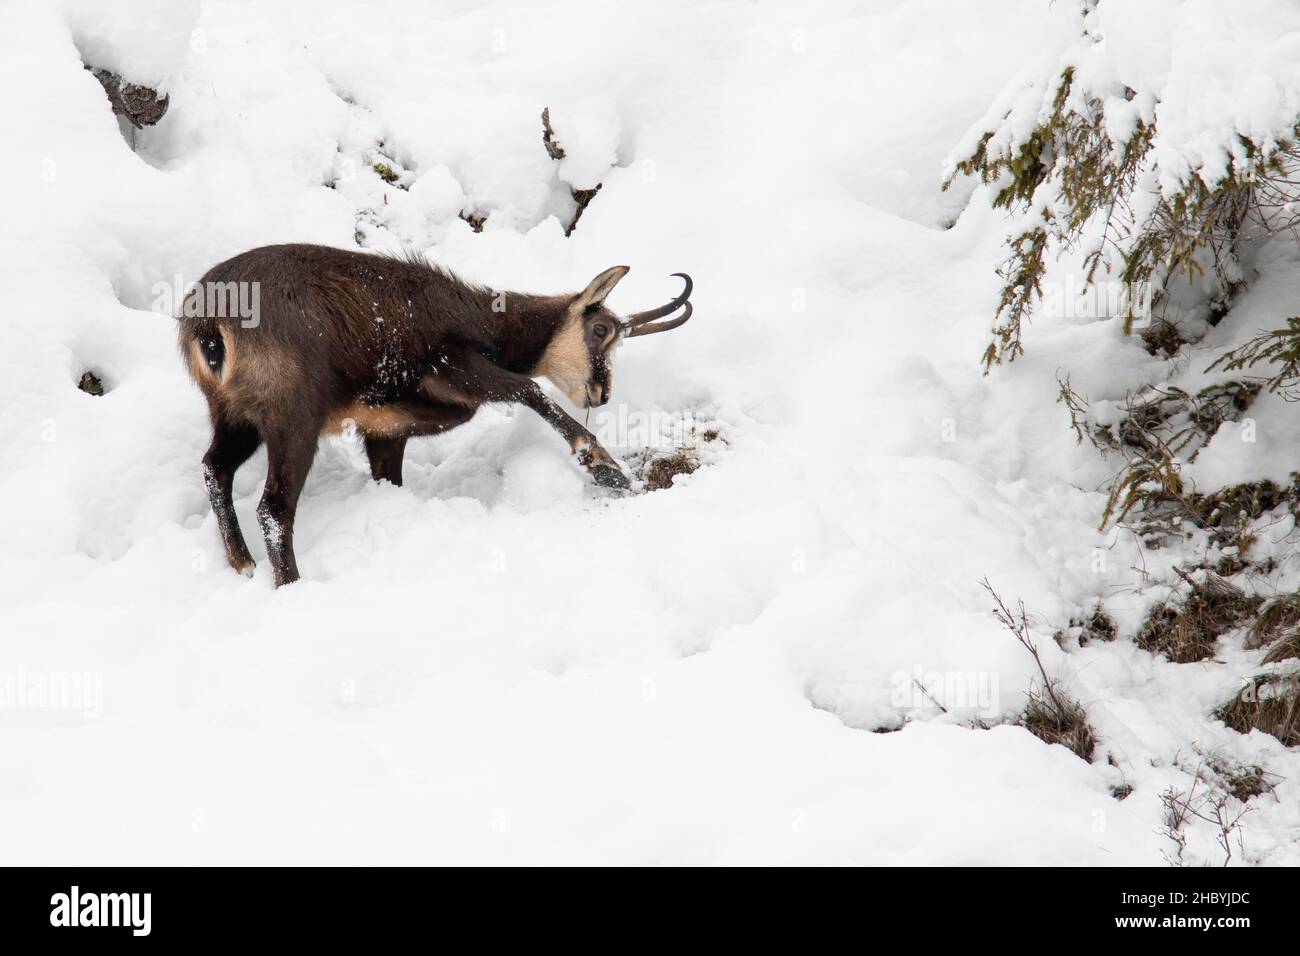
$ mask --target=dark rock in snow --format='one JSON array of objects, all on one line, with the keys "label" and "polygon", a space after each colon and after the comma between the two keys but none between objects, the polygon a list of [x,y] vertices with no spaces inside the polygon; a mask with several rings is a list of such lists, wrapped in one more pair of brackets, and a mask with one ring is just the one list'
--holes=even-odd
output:
[{"label": "dark rock in snow", "polygon": [[110,71],[86,65],[86,69],[90,71],[102,85],[108,97],[114,114],[123,116],[137,129],[154,125],[166,114],[169,104],[169,95],[160,96],[156,90],[142,85],[123,82],[121,77]]},{"label": "dark rock in snow", "polygon": [[87,370],[81,377],[78,383],[78,388],[84,392],[93,396],[102,396],[105,390],[101,379],[91,372]]}]

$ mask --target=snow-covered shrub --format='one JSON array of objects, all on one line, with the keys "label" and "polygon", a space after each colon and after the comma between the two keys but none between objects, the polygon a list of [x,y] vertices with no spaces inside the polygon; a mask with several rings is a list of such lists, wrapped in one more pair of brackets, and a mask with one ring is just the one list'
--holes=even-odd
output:
[{"label": "snow-covered shrub", "polygon": [[1292,398],[1296,397],[1296,388],[1300,383],[1300,316],[1292,316],[1286,320],[1286,326],[1262,332],[1239,347],[1222,354],[1210,368],[1221,367],[1227,371],[1250,370],[1261,364],[1272,367],[1263,384],[1271,391],[1279,391]]},{"label": "snow-covered shrub", "polygon": [[[1300,192],[1297,144],[1300,92],[1300,10],[1270,0],[1174,0],[1137,4],[1105,0],[1075,0],[1080,35],[1063,50],[1051,74],[1016,78],[959,144],[946,172],[945,188],[960,175],[976,176],[992,189],[992,205],[1014,213],[992,341],[982,357],[986,369],[1022,354],[1023,327],[1042,295],[1042,280],[1051,260],[1065,252],[1080,252],[1087,286],[1107,275],[1130,290],[1153,290],[1155,307],[1189,321],[1207,318],[1212,325],[1244,283],[1243,246],[1254,234],[1265,235],[1296,226],[1291,204]],[[1130,332],[1140,296],[1130,295],[1120,312]],[[1152,31],[1153,21],[1170,25],[1168,31]]]}]

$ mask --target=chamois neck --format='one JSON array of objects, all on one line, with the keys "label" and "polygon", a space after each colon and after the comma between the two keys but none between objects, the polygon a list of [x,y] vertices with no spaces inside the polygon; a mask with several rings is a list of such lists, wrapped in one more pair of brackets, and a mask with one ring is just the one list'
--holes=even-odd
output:
[{"label": "chamois neck", "polygon": [[542,296],[518,293],[504,293],[485,322],[490,345],[503,365],[512,371],[528,374],[539,365],[546,351],[565,324],[569,302],[569,296]]},{"label": "chamois neck", "polygon": [[537,367],[550,344],[564,327],[572,296],[501,292],[466,282],[448,271],[424,262],[411,266],[423,299],[421,323],[428,346],[434,350],[451,335],[476,344],[492,355],[495,362],[508,370],[526,374]]}]

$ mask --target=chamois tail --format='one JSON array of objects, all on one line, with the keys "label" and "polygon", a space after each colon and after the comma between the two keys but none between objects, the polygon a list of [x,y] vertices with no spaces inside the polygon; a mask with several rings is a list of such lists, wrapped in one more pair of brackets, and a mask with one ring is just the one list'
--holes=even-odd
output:
[{"label": "chamois tail", "polygon": [[233,342],[229,341],[229,333],[217,320],[210,318],[181,318],[179,322],[179,345],[192,376],[197,380],[207,379],[223,384],[229,379],[233,362]]}]

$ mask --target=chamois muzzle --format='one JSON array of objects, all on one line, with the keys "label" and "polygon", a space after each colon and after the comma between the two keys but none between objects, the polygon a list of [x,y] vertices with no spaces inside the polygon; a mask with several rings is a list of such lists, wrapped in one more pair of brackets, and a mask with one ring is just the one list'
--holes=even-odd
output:
[{"label": "chamois muzzle", "polygon": [[[685,289],[676,298],[664,306],[630,315],[623,322],[624,335],[632,337],[666,331],[679,327],[691,317],[693,310],[692,304],[688,301],[694,284],[688,274],[675,272],[674,276],[682,278],[685,283]],[[679,316],[670,320],[659,322],[654,322],[671,314],[684,305],[684,312]]]}]

